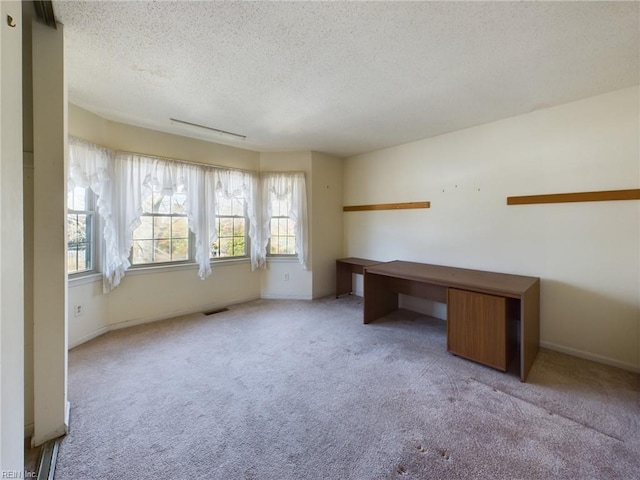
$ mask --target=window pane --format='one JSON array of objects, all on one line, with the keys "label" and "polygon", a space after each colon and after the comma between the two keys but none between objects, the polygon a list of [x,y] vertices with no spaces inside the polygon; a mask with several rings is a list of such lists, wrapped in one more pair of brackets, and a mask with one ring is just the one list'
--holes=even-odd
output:
[{"label": "window pane", "polygon": [[240,236],[243,237],[245,236],[245,219],[243,218],[237,218],[233,220],[233,235],[236,237]]},{"label": "window pane", "polygon": [[68,273],[74,273],[78,271],[77,262],[77,251],[75,247],[68,247],[67,252],[67,261]]},{"label": "window pane", "polygon": [[295,255],[295,224],[289,217],[282,217],[280,218],[272,217],[271,222],[271,237],[269,245],[269,254],[276,255]]},{"label": "window pane", "polygon": [[179,239],[177,240],[173,240],[172,243],[171,260],[176,261],[181,261],[188,260],[188,239]]},{"label": "window pane", "polygon": [[188,238],[188,219],[185,217],[173,217],[172,222],[172,238],[176,239],[177,238],[185,239]]},{"label": "window pane", "polygon": [[79,244],[77,251],[77,259],[78,271],[84,271],[92,269],[91,261],[92,257],[91,252],[91,244],[89,243]]},{"label": "window pane", "polygon": [[86,271],[92,269],[92,223],[93,215],[85,213],[72,213],[67,215],[67,263],[68,273],[76,273]]},{"label": "window pane", "polygon": [[145,202],[146,215],[141,217],[141,224],[134,233],[135,246],[132,256],[132,264],[138,264],[159,263],[177,261],[188,261],[190,258],[188,218],[186,216],[186,194],[181,187],[174,195],[164,195],[159,191],[154,191]]},{"label": "window pane", "polygon": [[154,232],[153,239],[171,239],[171,225],[172,221],[171,217],[154,217]]},{"label": "window pane", "polygon": [[219,231],[219,237],[229,237],[233,235],[233,219],[231,218],[221,218],[219,224],[220,224]]},{"label": "window pane", "polygon": [[283,254],[287,253],[287,237],[278,237],[277,242],[277,247],[278,253]]},{"label": "window pane", "polygon": [[226,257],[233,256],[233,239],[231,238],[221,238],[220,240],[219,238],[220,252],[220,256],[222,257]]},{"label": "window pane", "polygon": [[153,262],[153,240],[136,240],[133,244],[133,257],[132,259],[134,264],[149,263]]},{"label": "window pane", "polygon": [[294,223],[291,219],[287,219],[287,223],[286,230],[285,229],[286,235],[287,235],[295,237],[295,221]]},{"label": "window pane", "polygon": [[171,261],[171,240],[154,240],[154,262],[167,262]]},{"label": "window pane", "polygon": [[85,242],[87,238],[87,230],[86,225],[87,219],[87,215],[81,214],[68,214],[68,222],[67,239],[68,243],[72,244],[76,244],[81,242]]},{"label": "window pane", "polygon": [[242,256],[246,255],[246,245],[245,238],[244,236],[242,237],[234,237],[233,242],[233,255],[236,256]]}]

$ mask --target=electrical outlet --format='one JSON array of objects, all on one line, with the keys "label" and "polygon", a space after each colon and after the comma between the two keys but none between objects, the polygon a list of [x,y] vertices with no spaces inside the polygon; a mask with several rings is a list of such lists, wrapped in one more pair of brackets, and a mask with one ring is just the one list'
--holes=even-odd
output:
[{"label": "electrical outlet", "polygon": [[284,274],[284,281],[289,281],[289,273],[287,272],[285,273]]},{"label": "electrical outlet", "polygon": [[77,317],[82,315],[84,310],[83,305],[79,304],[74,306],[74,316]]}]

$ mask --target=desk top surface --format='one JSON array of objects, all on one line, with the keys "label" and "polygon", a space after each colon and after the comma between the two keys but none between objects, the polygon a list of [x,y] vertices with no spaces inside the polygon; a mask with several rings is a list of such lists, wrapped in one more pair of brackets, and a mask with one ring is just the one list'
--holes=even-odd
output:
[{"label": "desk top surface", "polygon": [[336,260],[339,262],[351,265],[356,265],[363,266],[367,267],[379,264],[384,262],[354,257],[349,257],[347,258],[343,258]]},{"label": "desk top surface", "polygon": [[521,295],[540,280],[536,277],[524,276],[451,267],[403,261],[392,261],[368,267],[365,271],[368,273],[406,279],[447,286],[463,288],[479,288],[491,291]]}]

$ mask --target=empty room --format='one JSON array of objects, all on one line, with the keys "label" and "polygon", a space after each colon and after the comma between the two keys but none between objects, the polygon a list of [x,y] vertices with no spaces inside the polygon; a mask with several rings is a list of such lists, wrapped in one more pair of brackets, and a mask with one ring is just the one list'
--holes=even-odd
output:
[{"label": "empty room", "polygon": [[640,470],[640,2],[364,2],[56,1],[2,1],[0,40],[0,421],[0,469],[3,478],[89,479],[532,479],[633,479]]}]

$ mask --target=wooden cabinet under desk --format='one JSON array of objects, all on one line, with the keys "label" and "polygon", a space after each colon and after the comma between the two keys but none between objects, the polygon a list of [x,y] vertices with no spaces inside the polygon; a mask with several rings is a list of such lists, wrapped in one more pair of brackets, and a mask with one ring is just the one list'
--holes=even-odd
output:
[{"label": "wooden cabinet under desk", "polygon": [[447,306],[447,350],[454,354],[503,371],[507,371],[508,363],[507,299],[503,297],[449,288]]}]

